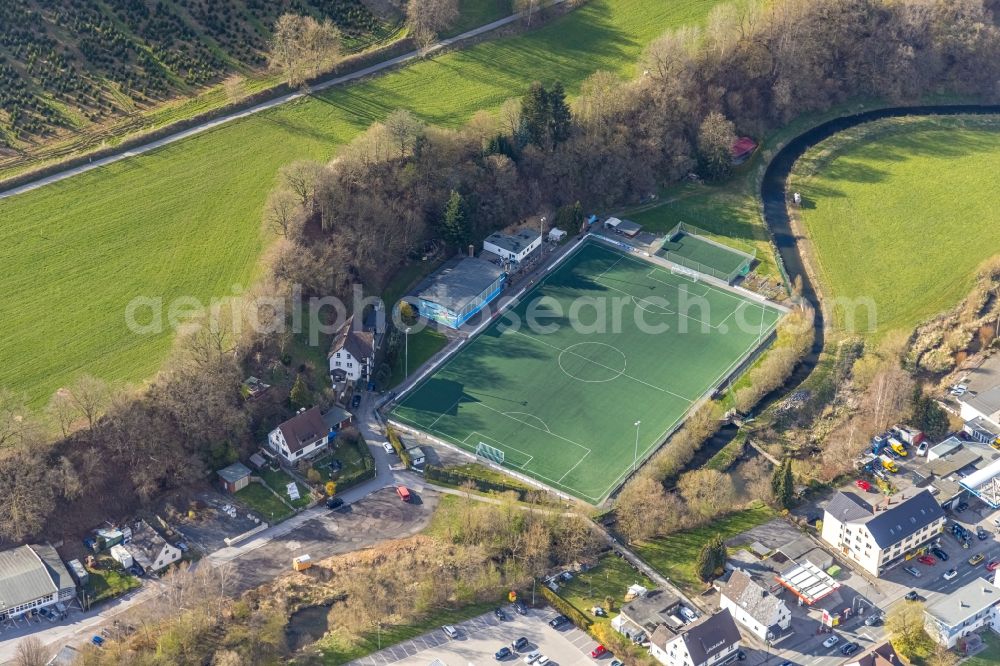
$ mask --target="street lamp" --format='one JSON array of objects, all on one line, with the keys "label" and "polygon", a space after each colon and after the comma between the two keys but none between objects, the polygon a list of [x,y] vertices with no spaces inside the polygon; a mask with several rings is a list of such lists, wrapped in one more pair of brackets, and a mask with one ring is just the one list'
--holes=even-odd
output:
[{"label": "street lamp", "polygon": [[408,359],[408,337],[412,328],[408,327],[405,330],[404,340],[405,354],[405,361],[404,380],[408,378],[408,370],[409,366]]},{"label": "street lamp", "polygon": [[637,420],[634,424],[636,430],[635,445],[634,454],[633,473],[635,473],[637,466],[637,452],[638,448],[639,428],[641,421]]}]

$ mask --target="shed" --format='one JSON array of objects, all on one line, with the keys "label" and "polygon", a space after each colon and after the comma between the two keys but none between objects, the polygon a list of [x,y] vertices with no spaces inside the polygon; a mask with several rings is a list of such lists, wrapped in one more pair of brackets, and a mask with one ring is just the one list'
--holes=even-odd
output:
[{"label": "shed", "polygon": [[322,415],[325,422],[330,430],[331,434],[338,432],[349,426],[353,418],[351,413],[337,406],[332,406],[329,411]]},{"label": "shed", "polygon": [[418,467],[422,466],[426,460],[426,455],[421,448],[418,446],[407,449],[407,453],[410,458],[411,464]]},{"label": "shed", "polygon": [[641,225],[629,220],[623,220],[615,217],[611,217],[604,221],[604,228],[629,238],[633,238],[638,235],[641,230]]},{"label": "shed", "polygon": [[218,471],[217,473],[226,489],[229,493],[234,493],[246,487],[249,483],[251,474],[251,470],[240,462],[236,462]]},{"label": "shed", "polygon": [[121,565],[126,570],[134,564],[132,555],[125,547],[120,544],[115,544],[110,550],[111,557]]},{"label": "shed", "polygon": [[740,164],[746,161],[753,153],[756,149],[758,145],[752,138],[744,136],[737,139],[731,147],[732,160],[734,164]]},{"label": "shed", "polygon": [[89,573],[83,565],[78,559],[74,559],[67,562],[67,566],[70,574],[77,583],[82,586],[87,584],[89,580]]},{"label": "shed", "polygon": [[562,230],[558,228],[552,228],[548,233],[548,240],[552,242],[559,242],[567,236],[567,232]]}]

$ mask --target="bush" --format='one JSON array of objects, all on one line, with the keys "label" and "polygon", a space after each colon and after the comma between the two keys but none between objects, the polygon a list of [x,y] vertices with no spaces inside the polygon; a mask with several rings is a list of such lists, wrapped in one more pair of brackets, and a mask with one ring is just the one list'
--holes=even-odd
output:
[{"label": "bush", "polygon": [[407,468],[411,467],[411,460],[394,428],[390,426],[387,429],[387,436],[391,444],[403,463]]}]

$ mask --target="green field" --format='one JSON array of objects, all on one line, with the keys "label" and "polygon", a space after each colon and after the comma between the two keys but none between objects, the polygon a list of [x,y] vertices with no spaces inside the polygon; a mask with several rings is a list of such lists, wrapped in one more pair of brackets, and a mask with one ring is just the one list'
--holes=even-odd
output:
[{"label": "green field", "polygon": [[776,516],[774,510],[763,504],[758,505],[714,519],[708,525],[675,533],[667,537],[653,541],[633,544],[633,550],[647,563],[690,595],[697,595],[704,591],[706,584],[699,580],[696,571],[697,557],[703,546],[715,535],[719,535],[728,540],[747,530],[767,522]]},{"label": "green field", "polygon": [[300,158],[328,159],[344,143],[396,108],[408,108],[428,122],[453,126],[524,91],[533,79],[562,80],[571,93],[595,70],[608,69],[631,77],[643,46],[668,28],[702,20],[719,0],[596,0],[527,35],[490,41],[414,64],[394,72],[262,113],[146,154],[0,202],[0,255],[4,268],[0,283],[0,314],[5,324],[0,335],[0,386],[24,393],[36,405],[84,371],[112,380],[141,380],[157,370],[171,346],[172,330],[139,336],[129,331],[124,322],[125,307],[134,297],[161,298],[166,305],[183,296],[203,301],[230,293],[233,285],[245,286],[256,277],[257,262],[266,242],[260,235],[260,213],[279,166]]},{"label": "green field", "polygon": [[977,265],[1000,250],[1000,211],[995,202],[997,167],[1000,162],[1000,125],[995,118],[941,118],[935,119],[878,121],[824,141],[799,161],[789,187],[801,191],[804,198],[801,214],[826,297],[844,300],[849,306],[834,308],[835,325],[863,335],[879,335],[894,328],[908,331],[922,321],[957,304],[970,291]]},{"label": "green field", "polygon": [[704,236],[692,234],[684,231],[665,242],[657,254],[674,263],[711,275],[729,282],[741,269],[745,270],[749,265],[750,258]]},{"label": "green field", "polygon": [[[634,458],[643,459],[679,424],[693,403],[717,386],[776,324],[781,312],[722,289],[673,274],[667,269],[593,241],[586,243],[522,297],[519,302],[406,396],[391,414],[393,419],[474,452],[481,441],[504,452],[505,466],[594,504],[603,500],[631,471]],[[641,420],[637,444],[634,421]]]}]

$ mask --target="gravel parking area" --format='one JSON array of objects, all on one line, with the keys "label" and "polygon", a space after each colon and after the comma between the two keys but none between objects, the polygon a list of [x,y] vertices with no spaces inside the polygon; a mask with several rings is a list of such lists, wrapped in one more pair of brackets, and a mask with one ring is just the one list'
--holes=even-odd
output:
[{"label": "gravel parking area", "polygon": [[[549,657],[552,666],[594,663],[609,664],[612,658],[609,654],[596,661],[587,655],[598,644],[584,632],[572,626],[559,630],[552,629],[546,622],[557,613],[551,608],[529,610],[527,616],[516,615],[508,606],[508,620],[501,622],[491,612],[456,625],[461,630],[457,638],[451,640],[440,628],[416,638],[391,647],[353,662],[357,666],[427,666],[434,658],[449,666],[467,666],[471,664],[520,663],[521,656],[535,649]],[[501,647],[510,646],[513,641],[522,636],[529,640],[529,647],[502,662],[497,662],[493,656]]]}]

